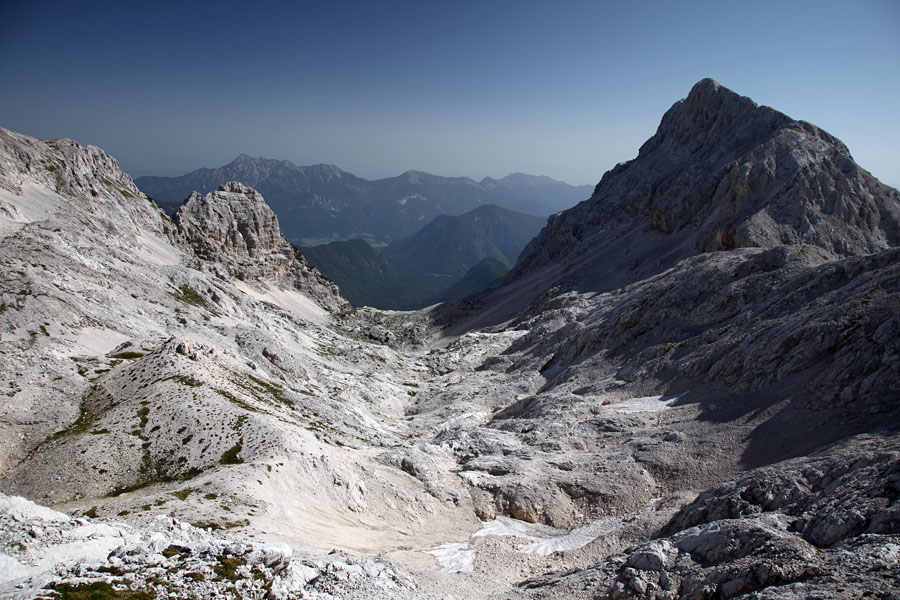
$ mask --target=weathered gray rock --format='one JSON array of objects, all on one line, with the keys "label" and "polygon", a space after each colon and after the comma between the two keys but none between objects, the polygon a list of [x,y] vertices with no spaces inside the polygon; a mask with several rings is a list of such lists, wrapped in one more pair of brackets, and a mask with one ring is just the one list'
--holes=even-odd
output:
[{"label": "weathered gray rock", "polygon": [[587,596],[615,600],[629,598],[656,599],[828,597],[839,591],[849,597],[896,598],[900,584],[890,571],[900,552],[900,522],[895,518],[898,502],[898,439],[871,436],[854,439],[814,457],[799,459],[757,470],[706,491],[677,514],[662,532],[667,537],[639,545],[590,568],[550,575],[524,583],[527,598],[569,598],[576,591]]},{"label": "weathered gray rock", "polygon": [[337,286],[308,264],[302,256],[281,234],[277,218],[258,192],[240,183],[231,182],[219,187],[218,191],[204,195],[194,192],[176,212],[173,219],[179,230],[189,241],[201,258],[224,266],[229,275],[240,280],[266,280],[297,289],[312,298],[326,309],[334,311],[350,307],[348,302],[341,297]]},{"label": "weathered gray rock", "polygon": [[106,589],[142,591],[155,597],[289,599],[293,598],[346,599],[438,600],[439,596],[418,592],[410,576],[386,561],[333,554],[328,556],[296,555],[290,548],[243,541],[209,532],[167,517],[146,518],[128,523],[110,519],[78,519],[34,504],[22,498],[0,495],[0,538],[11,554],[0,554],[0,596],[20,600],[47,596],[51,590],[73,589],[84,595],[93,588],[98,596]]}]

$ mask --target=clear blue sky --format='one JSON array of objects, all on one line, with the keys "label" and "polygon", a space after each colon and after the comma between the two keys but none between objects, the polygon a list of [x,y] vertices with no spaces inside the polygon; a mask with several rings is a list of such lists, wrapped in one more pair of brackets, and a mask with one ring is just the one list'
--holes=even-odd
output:
[{"label": "clear blue sky", "polygon": [[41,138],[69,137],[105,148],[133,175],[178,173],[225,164],[240,153],[292,160],[298,164],[331,163],[369,179],[416,169],[443,175],[502,176],[512,171],[544,174],[576,184],[593,184],[614,164],[634,157],[641,143],[655,131],[662,113],[703,77],[712,77],[741,94],[822,127],[846,142],[858,163],[889,184],[900,185],[900,4],[897,0],[741,2],[461,1],[268,2],[264,0],[202,3],[1,0],[0,5],[0,125]]}]

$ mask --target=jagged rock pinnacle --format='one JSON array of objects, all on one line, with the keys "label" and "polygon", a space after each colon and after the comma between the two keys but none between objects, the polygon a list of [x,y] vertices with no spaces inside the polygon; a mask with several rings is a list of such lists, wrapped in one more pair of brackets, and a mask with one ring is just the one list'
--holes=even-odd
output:
[{"label": "jagged rock pinnacle", "polygon": [[230,275],[241,280],[254,280],[263,279],[286,282],[307,294],[328,310],[339,310],[347,305],[335,285],[326,279],[300,256],[281,234],[277,217],[257,191],[239,182],[229,182],[220,186],[218,191],[204,195],[194,192],[176,212],[173,220],[202,258],[224,265]]}]

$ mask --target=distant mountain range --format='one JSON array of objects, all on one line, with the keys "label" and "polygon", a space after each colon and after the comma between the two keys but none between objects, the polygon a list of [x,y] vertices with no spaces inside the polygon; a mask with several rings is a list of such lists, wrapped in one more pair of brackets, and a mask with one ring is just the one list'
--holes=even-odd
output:
[{"label": "distant mountain range", "polygon": [[441,215],[411,236],[392,242],[379,253],[362,239],[338,241],[323,245],[302,248],[302,252],[309,262],[337,283],[342,293],[352,304],[394,309],[412,309],[447,300],[451,300],[497,285],[526,245],[540,230],[546,220],[491,205],[485,205],[458,216]]},{"label": "distant mountain range", "polygon": [[398,176],[374,181],[365,180],[331,165],[298,166],[288,161],[251,157],[243,153],[229,164],[215,169],[203,168],[179,177],[141,177],[134,180],[141,190],[153,198],[171,215],[192,192],[207,193],[230,181],[239,181],[256,189],[262,194],[278,216],[284,236],[297,245],[314,245],[333,240],[363,238],[377,245],[384,244],[412,234],[440,215],[458,215],[486,204],[492,204],[515,211],[544,217],[570,207],[592,195],[592,186],[573,186],[547,177],[515,173],[500,179],[485,178],[479,181],[464,177],[442,177],[418,171],[408,171]]},{"label": "distant mountain range", "polygon": [[547,220],[492,205],[486,205],[457,216],[441,215],[411,236],[391,243],[382,250],[382,254],[391,262],[407,272],[459,277],[484,258],[491,257],[500,261],[508,268],[512,266],[527,243],[538,233]]}]

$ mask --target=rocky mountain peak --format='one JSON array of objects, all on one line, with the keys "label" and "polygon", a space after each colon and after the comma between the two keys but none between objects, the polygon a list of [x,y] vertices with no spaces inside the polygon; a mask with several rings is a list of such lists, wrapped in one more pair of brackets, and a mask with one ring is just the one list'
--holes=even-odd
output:
[{"label": "rocky mountain peak", "polygon": [[281,234],[277,218],[260,193],[250,187],[238,182],[227,182],[216,191],[205,195],[194,192],[175,213],[174,222],[202,258],[222,265],[230,276],[242,280],[267,280],[297,288],[314,299],[324,307],[333,310],[344,307],[347,303],[340,295],[337,287],[309,265]]},{"label": "rocky mountain peak", "polygon": [[729,158],[731,153],[745,151],[771,137],[779,128],[792,121],[789,117],[771,108],[759,105],[749,98],[738,94],[707,77],[694,85],[687,97],[676,102],[663,116],[656,133],[640,149],[638,159],[654,157],[654,163],[659,164],[667,158],[674,166],[684,162],[697,162],[698,158],[717,160]]},{"label": "rocky mountain peak", "polygon": [[654,136],[642,146],[637,157],[608,171],[597,185],[591,198],[570,210],[551,217],[545,230],[526,248],[508,280],[563,258],[590,265],[591,277],[607,277],[609,270],[635,272],[625,280],[667,268],[683,258],[705,252],[746,247],[769,248],[780,245],[816,245],[834,258],[866,254],[900,244],[900,195],[856,165],[845,145],[825,131],[736,94],[711,79],[704,79],[665,113]]}]

